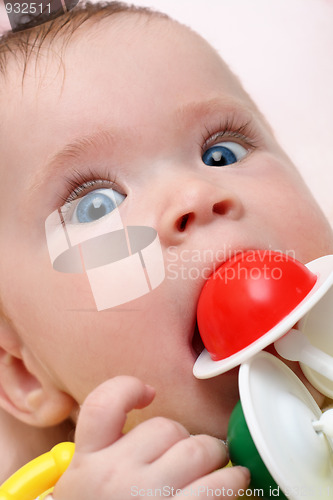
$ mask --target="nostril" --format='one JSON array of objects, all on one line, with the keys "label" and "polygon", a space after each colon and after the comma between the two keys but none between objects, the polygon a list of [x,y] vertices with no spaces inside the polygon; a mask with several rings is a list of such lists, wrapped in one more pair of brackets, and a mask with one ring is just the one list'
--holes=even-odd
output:
[{"label": "nostril", "polygon": [[176,225],[178,231],[181,232],[185,231],[186,227],[191,219],[193,219],[194,215],[190,213],[184,215],[177,220]]},{"label": "nostril", "polygon": [[213,205],[213,212],[220,215],[225,215],[231,212],[233,208],[232,203],[230,200],[224,200],[220,202]]}]

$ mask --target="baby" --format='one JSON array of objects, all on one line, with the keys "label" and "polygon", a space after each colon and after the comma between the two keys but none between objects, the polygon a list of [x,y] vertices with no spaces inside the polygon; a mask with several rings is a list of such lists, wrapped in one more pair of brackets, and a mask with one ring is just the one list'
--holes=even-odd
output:
[{"label": "baby", "polygon": [[[196,334],[196,304],[206,277],[223,261],[243,249],[272,249],[291,253],[303,263],[333,252],[332,230],[291,162],[278,145],[267,123],[239,82],[213,49],[194,32],[163,15],[115,3],[79,6],[65,16],[31,30],[6,37],[0,44],[0,156],[1,160],[0,209],[0,297],[0,405],[15,420],[36,428],[52,428],[71,418],[76,424],[76,451],[72,463],[55,488],[55,500],[90,499],[122,499],[149,496],[149,488],[188,488],[193,498],[207,498],[207,488],[198,495],[199,487],[232,489],[234,497],[250,483],[248,471],[240,467],[221,469],[229,460],[224,445],[230,413],[238,400],[237,369],[208,380],[196,380],[191,369],[202,348]],[[59,272],[53,268],[44,226],[50,215],[59,213],[61,229],[95,232],[114,211],[120,214],[122,227],[151,227],[157,232],[166,275],[158,286],[132,300],[98,311],[86,272]],[[320,405],[324,397],[309,385],[296,362],[288,364],[306,384]],[[121,277],[110,285],[122,293],[125,286]]]}]

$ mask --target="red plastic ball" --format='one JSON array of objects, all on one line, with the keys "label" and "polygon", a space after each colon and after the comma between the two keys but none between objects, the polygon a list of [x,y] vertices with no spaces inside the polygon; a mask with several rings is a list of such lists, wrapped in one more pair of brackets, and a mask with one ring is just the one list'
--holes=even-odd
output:
[{"label": "red plastic ball", "polygon": [[226,358],[237,353],[251,344],[264,335],[276,325],[300,303],[312,289],[316,281],[317,277],[302,264],[294,259],[282,253],[265,250],[257,250],[239,254],[222,265],[212,274],[203,287],[199,300],[197,310],[198,328],[204,344],[214,361]]}]

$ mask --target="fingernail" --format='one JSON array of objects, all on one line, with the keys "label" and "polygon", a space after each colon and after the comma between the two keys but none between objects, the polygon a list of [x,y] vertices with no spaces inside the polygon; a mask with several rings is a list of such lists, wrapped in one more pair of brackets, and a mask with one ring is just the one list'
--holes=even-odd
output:
[{"label": "fingernail", "polygon": [[246,478],[249,482],[251,478],[251,475],[249,469],[245,467],[241,466],[237,466],[236,468],[240,470]]},{"label": "fingernail", "polygon": [[155,392],[155,388],[148,384],[145,384],[145,386],[147,390],[151,395],[155,394],[156,390]]},{"label": "fingernail", "polygon": [[228,442],[226,440],[218,439],[221,444],[222,444],[226,454],[226,455],[229,460],[229,453]]}]

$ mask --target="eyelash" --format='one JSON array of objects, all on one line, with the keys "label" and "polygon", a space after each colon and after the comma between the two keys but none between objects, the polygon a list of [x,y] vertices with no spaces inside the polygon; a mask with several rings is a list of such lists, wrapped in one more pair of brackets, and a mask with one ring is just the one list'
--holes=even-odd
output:
[{"label": "eyelash", "polygon": [[108,171],[102,180],[100,172],[95,171],[91,169],[87,172],[81,172],[77,170],[73,171],[70,176],[65,177],[65,181],[67,186],[67,191],[65,195],[60,197],[64,204],[70,204],[77,199],[81,197],[82,194],[86,194],[95,189],[102,188],[113,188],[116,182],[115,178],[111,177]]},{"label": "eyelash", "polygon": [[243,143],[251,149],[255,149],[258,145],[258,140],[252,126],[250,121],[247,122],[240,126],[236,126],[233,120],[228,119],[224,122],[221,121],[217,127],[213,129],[206,125],[205,128],[205,132],[202,137],[203,141],[201,147],[201,154],[205,153],[207,149],[213,145],[218,139],[233,138],[237,139]]},{"label": "eyelash", "polygon": [[67,219],[72,207],[72,203],[84,195],[96,189],[110,188],[114,187],[116,181],[111,177],[108,171],[102,180],[101,177],[101,173],[93,170],[94,169],[90,169],[86,172],[81,172],[77,170],[73,170],[69,175],[65,177],[65,181],[67,188],[65,194],[58,195],[62,202],[61,213],[62,211],[61,224],[65,225]]}]

